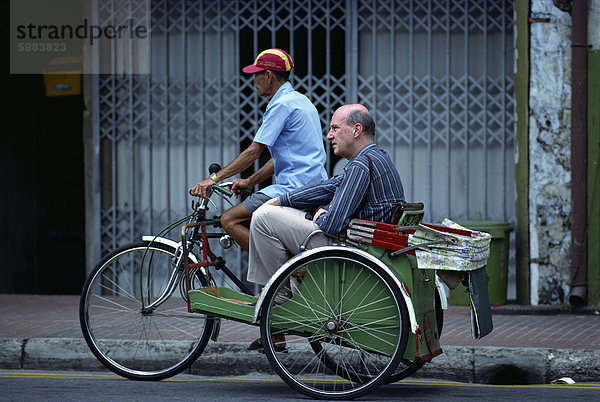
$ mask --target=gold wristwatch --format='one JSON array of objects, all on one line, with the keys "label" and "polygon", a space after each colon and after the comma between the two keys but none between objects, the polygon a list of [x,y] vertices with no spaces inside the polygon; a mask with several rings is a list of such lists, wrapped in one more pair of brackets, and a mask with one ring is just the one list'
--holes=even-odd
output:
[{"label": "gold wristwatch", "polygon": [[219,182],[218,177],[217,179],[217,174],[215,173],[210,174],[209,178],[215,182],[215,184]]}]

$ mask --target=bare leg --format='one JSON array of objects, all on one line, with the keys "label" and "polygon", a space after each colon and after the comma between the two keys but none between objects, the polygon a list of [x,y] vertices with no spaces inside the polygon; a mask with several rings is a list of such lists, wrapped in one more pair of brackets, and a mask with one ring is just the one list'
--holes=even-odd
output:
[{"label": "bare leg", "polygon": [[221,218],[221,222],[224,229],[236,242],[243,249],[247,251],[249,250],[249,229],[247,225],[252,217],[252,213],[249,212],[241,202],[233,207],[224,212]]}]

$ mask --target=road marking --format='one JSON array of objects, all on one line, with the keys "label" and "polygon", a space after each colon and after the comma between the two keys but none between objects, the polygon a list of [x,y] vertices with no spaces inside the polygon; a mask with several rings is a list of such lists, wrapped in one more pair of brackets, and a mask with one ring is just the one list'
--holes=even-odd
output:
[{"label": "road marking", "polygon": [[558,388],[581,389],[600,389],[600,383],[561,384],[540,384],[518,385],[506,385],[488,384],[464,383],[441,380],[420,380],[406,379],[389,385],[397,386],[406,385],[426,385],[430,386],[434,385],[460,387],[477,387],[500,388],[514,388],[537,389],[542,388],[546,389],[551,388],[555,389]]},{"label": "road marking", "polygon": [[95,379],[119,379],[123,378],[115,374],[91,374],[75,373],[71,374],[67,373],[58,373],[36,372],[18,372],[0,372],[0,378],[64,378]]},{"label": "road marking", "polygon": [[[558,384],[509,385],[464,383],[441,380],[431,380],[405,379],[398,382],[387,385],[394,386],[425,386],[470,387],[507,388],[543,389],[589,389],[600,390],[600,383]],[[70,379],[127,380],[115,374],[73,373],[31,372],[13,371],[15,372],[0,372],[0,378],[19,378],[40,379],[44,378],[55,379]],[[188,375],[188,378],[171,378],[162,381],[173,382],[221,382],[244,383],[280,383],[283,381],[277,377],[271,378],[231,377],[204,377],[190,378],[196,376]]]}]

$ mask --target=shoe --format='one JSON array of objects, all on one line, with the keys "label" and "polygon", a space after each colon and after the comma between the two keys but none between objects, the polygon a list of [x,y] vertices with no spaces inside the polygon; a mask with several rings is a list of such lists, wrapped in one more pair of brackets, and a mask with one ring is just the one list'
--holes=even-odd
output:
[{"label": "shoe", "polygon": [[[283,287],[285,288],[280,289],[277,294],[276,294],[274,299],[273,306],[279,306],[289,301],[293,295],[293,292],[287,287]],[[252,306],[256,306],[256,303],[249,303],[248,305]],[[262,293],[259,293],[254,297],[260,298],[261,294]],[[262,288],[261,291],[262,292]]]},{"label": "shoe", "polygon": [[[272,338],[274,345],[275,352],[283,353],[287,353],[288,351],[286,347],[285,340],[285,335],[273,335]],[[256,350],[260,353],[264,353],[264,348],[262,342],[260,338],[258,338],[250,344],[247,348],[248,351]]]},{"label": "shoe", "polygon": [[282,305],[291,299],[293,295],[291,289],[287,287],[283,287],[285,288],[280,289],[276,295],[274,299],[273,306],[278,306]]},{"label": "shoe", "polygon": [[247,347],[248,352],[249,351],[256,350],[262,350],[263,348],[262,342],[260,338],[259,338],[255,340]]}]

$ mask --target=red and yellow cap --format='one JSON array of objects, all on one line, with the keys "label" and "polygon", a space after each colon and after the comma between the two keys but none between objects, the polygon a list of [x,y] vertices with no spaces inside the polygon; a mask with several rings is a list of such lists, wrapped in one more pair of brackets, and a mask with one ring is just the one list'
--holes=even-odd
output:
[{"label": "red and yellow cap", "polygon": [[285,71],[290,71],[294,65],[291,56],[283,50],[275,48],[271,48],[263,51],[257,57],[254,63],[243,68],[243,73],[256,73],[264,70]]}]

